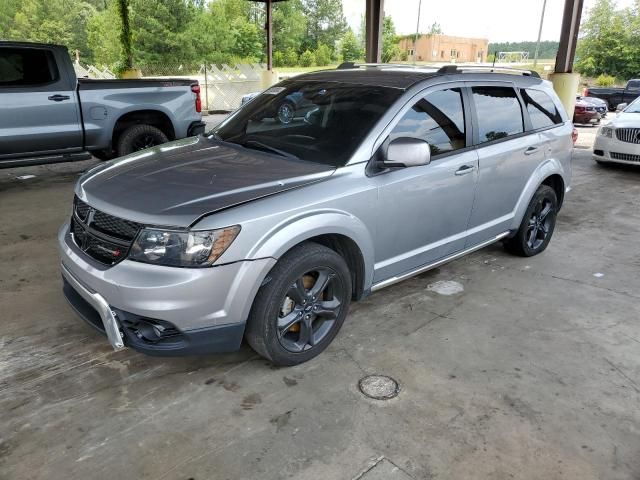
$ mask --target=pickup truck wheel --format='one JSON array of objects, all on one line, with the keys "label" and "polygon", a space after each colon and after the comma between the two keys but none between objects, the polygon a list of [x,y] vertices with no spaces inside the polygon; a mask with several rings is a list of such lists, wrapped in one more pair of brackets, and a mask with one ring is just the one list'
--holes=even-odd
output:
[{"label": "pickup truck wheel", "polygon": [[136,124],[125,129],[117,140],[117,145],[116,149],[119,157],[121,156],[168,142],[167,136],[159,129],[151,125],[141,124]]},{"label": "pickup truck wheel", "polygon": [[519,229],[515,236],[504,242],[506,250],[516,255],[527,257],[533,256],[538,254],[545,250],[552,236],[555,226],[558,207],[558,203],[555,191],[550,187],[546,185],[541,185],[534,195],[526,211]]},{"label": "pickup truck wheel", "polygon": [[332,250],[316,243],[307,242],[294,248],[279,260],[268,275],[266,281],[257,293],[248,319],[245,337],[250,346],[259,354],[278,366],[289,366],[306,362],[321,353],[331,342],[339,331],[347,314],[351,298],[351,281],[349,269],[342,257]]}]

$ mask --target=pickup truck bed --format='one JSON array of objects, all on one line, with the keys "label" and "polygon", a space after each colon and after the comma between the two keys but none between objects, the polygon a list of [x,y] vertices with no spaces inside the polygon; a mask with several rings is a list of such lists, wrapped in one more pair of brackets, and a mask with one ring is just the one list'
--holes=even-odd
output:
[{"label": "pickup truck bed", "polygon": [[178,78],[173,79],[108,80],[78,79],[65,46],[11,42],[0,42],[0,137],[0,168],[14,166],[65,161],[88,158],[90,152],[102,159],[124,154],[146,147],[200,133],[204,130],[200,109],[199,85],[196,80]]}]

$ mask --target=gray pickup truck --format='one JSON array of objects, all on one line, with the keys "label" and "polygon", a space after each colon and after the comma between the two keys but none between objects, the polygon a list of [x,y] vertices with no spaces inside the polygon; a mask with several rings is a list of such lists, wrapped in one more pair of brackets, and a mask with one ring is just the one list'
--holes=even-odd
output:
[{"label": "gray pickup truck", "polygon": [[583,96],[589,98],[596,98],[606,101],[610,111],[614,111],[619,104],[626,103],[630,103],[640,95],[640,79],[632,79],[627,82],[626,86],[621,88],[611,87],[588,87],[584,89]]},{"label": "gray pickup truck", "polygon": [[0,42],[0,168],[87,159],[92,154],[101,159],[119,156],[172,140],[203,133],[205,126],[201,118],[200,86],[196,80],[182,79],[102,80],[78,78],[66,48],[58,45],[12,42]]}]

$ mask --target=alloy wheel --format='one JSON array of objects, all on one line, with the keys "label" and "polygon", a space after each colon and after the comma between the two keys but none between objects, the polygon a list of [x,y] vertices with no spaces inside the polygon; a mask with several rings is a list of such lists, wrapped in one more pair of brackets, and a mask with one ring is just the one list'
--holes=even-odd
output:
[{"label": "alloy wheel", "polygon": [[289,124],[293,119],[294,115],[294,111],[292,107],[289,103],[283,103],[278,109],[278,120],[283,124]]},{"label": "alloy wheel", "polygon": [[543,197],[536,205],[529,220],[528,229],[525,236],[527,245],[530,249],[535,250],[539,248],[544,242],[549,234],[552,223],[553,203],[548,199]]},{"label": "alloy wheel", "polygon": [[294,353],[299,353],[311,349],[325,338],[334,326],[342,307],[341,299],[344,294],[339,281],[336,281],[336,273],[330,268],[321,267],[308,272],[296,280],[289,288],[283,300],[277,322],[277,334],[280,344],[287,350]]},{"label": "alloy wheel", "polygon": [[140,135],[134,140],[133,145],[134,151],[137,151],[152,147],[158,144],[154,136],[149,134],[143,134],[145,135]]}]

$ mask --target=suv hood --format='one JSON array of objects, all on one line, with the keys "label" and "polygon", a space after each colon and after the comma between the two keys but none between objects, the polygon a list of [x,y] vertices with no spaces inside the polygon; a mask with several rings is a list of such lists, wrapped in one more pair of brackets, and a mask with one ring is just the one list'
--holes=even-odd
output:
[{"label": "suv hood", "polygon": [[97,209],[118,217],[150,225],[188,227],[204,215],[270,195],[324,180],[335,171],[335,167],[304,161],[291,159],[218,141],[211,138],[202,136],[183,139],[101,164],[85,173],[80,179],[76,187],[76,193],[81,199]]}]

